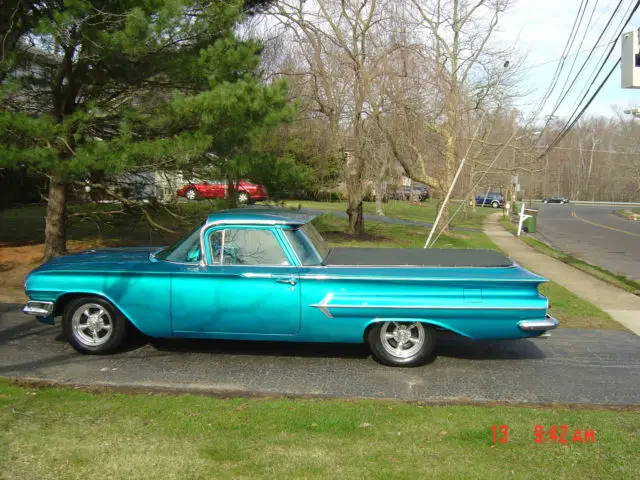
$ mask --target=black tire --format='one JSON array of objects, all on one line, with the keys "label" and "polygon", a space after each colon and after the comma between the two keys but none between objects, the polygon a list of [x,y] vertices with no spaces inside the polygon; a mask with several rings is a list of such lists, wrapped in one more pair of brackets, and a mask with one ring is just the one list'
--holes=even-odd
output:
[{"label": "black tire", "polygon": [[499,202],[495,201],[494,200],[491,204],[492,207],[494,208],[498,208],[500,206]]},{"label": "black tire", "polygon": [[127,320],[111,303],[99,297],[86,296],[76,299],[70,302],[66,307],[63,314],[62,325],[64,336],[75,350],[84,354],[106,354],[116,351],[122,344],[127,334]]},{"label": "black tire", "polygon": [[197,189],[196,191],[194,188],[190,188],[185,191],[184,196],[187,200],[196,200],[198,197]]},{"label": "black tire", "polygon": [[[382,364],[395,367],[415,367],[423,365],[427,363],[433,359],[436,342],[436,332],[434,328],[428,325],[418,322],[380,322],[369,329],[367,336],[367,342],[375,359]],[[383,343],[383,335],[389,332],[389,327],[395,326],[401,327],[403,326],[408,330],[415,332],[419,328],[424,335],[422,344],[416,347],[414,352],[410,352],[412,347],[410,341],[403,342],[403,346],[408,343],[411,347],[402,351],[410,354],[400,356],[390,353],[389,349]],[[392,338],[385,340],[390,348],[394,346],[389,341],[396,341]],[[408,328],[414,325],[416,325],[412,328]]]}]

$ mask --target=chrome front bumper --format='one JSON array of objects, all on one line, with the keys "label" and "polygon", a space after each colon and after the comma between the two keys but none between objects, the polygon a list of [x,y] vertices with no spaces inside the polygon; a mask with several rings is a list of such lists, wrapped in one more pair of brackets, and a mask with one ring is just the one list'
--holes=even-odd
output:
[{"label": "chrome front bumper", "polygon": [[553,317],[546,313],[544,320],[526,320],[518,322],[518,327],[523,331],[529,332],[534,331],[545,331],[555,329],[559,325],[559,321]]},{"label": "chrome front bumper", "polygon": [[46,301],[28,301],[23,308],[22,312],[26,314],[39,316],[43,316],[45,317],[51,315],[54,309],[54,303]]}]

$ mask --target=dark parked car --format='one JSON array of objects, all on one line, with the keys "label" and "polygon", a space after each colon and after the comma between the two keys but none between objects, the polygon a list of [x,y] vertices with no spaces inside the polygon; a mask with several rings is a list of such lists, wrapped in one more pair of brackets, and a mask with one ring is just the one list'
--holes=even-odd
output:
[{"label": "dark parked car", "polygon": [[[227,198],[228,192],[228,185],[226,181],[217,181],[205,181],[201,183],[190,183],[177,190],[177,195],[184,197],[189,200],[194,200],[200,198],[216,199],[217,198]],[[267,199],[267,192],[264,186],[251,183],[242,179],[238,185],[238,202],[245,204],[257,201],[261,201]]]},{"label": "dark parked car", "polygon": [[556,203],[565,204],[569,203],[569,199],[565,197],[552,197],[543,199],[544,204],[549,203]]},{"label": "dark parked car", "polygon": [[404,186],[400,192],[400,199],[408,201],[418,201],[422,202],[430,198],[430,194],[429,189],[426,185],[415,184],[412,186]]},{"label": "dark parked car", "polygon": [[476,205],[483,206],[490,206],[494,208],[504,207],[504,199],[503,195],[498,192],[490,192],[488,193],[476,195],[475,200]]}]

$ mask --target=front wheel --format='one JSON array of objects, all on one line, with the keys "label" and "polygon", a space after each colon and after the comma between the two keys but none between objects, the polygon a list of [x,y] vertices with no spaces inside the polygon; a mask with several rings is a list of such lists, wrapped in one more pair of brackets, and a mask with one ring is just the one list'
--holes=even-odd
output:
[{"label": "front wheel", "polygon": [[76,351],[86,354],[103,354],[112,352],[121,346],[126,334],[127,321],[121,313],[106,300],[95,297],[83,297],[70,302],[65,309],[62,321],[63,332],[67,340]]},{"label": "front wheel", "polygon": [[379,362],[389,366],[412,367],[423,365],[432,359],[436,341],[436,334],[435,329],[420,322],[381,322],[370,329],[367,336],[369,346],[374,356]]},{"label": "front wheel", "polygon": [[494,208],[498,208],[500,206],[499,202],[495,201],[494,200],[491,204],[492,207]]}]

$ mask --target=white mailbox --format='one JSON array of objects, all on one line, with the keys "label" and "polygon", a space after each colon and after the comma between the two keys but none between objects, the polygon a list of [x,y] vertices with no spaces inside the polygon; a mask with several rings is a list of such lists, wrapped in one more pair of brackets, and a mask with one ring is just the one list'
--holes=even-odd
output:
[{"label": "white mailbox", "polygon": [[638,42],[638,31],[634,30],[629,32],[623,33],[621,41],[621,82],[622,88],[640,88],[640,48]]}]

